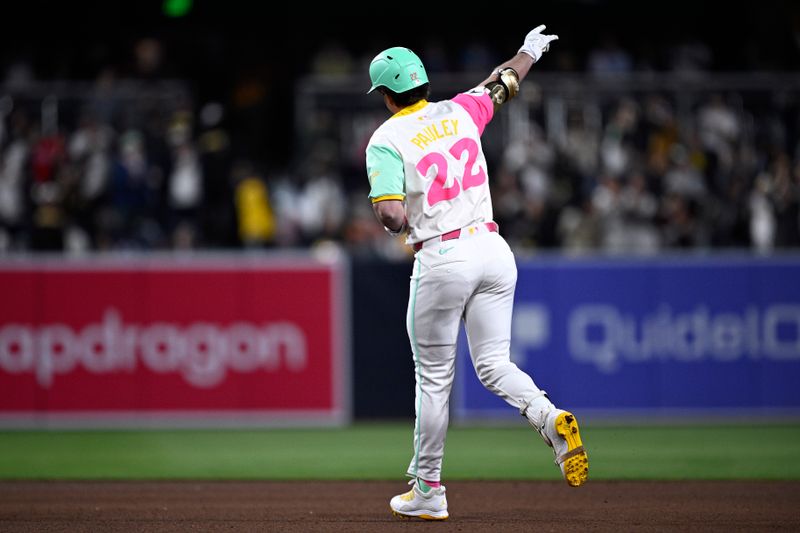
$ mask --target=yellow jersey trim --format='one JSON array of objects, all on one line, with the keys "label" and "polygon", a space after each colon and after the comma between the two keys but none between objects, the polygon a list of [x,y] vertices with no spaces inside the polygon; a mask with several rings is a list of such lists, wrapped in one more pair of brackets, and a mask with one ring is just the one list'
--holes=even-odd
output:
[{"label": "yellow jersey trim", "polygon": [[398,112],[394,114],[391,118],[395,118],[403,116],[408,115],[422,109],[423,108],[428,105],[428,100],[423,99],[410,106],[404,108]]},{"label": "yellow jersey trim", "polygon": [[399,194],[393,194],[389,195],[384,195],[373,198],[371,200],[373,204],[378,202],[390,200],[397,200],[401,201],[405,199],[405,195]]}]

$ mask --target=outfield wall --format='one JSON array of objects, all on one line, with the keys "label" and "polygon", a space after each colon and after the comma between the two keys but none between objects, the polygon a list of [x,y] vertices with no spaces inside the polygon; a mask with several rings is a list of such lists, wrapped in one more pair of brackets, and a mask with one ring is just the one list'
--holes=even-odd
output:
[{"label": "outfield wall", "polygon": [[[637,414],[641,415],[690,414],[800,413],[800,257],[757,258],[736,256],[683,257],[642,259],[586,259],[544,258],[520,263],[513,326],[512,357],[559,404],[602,414]],[[455,410],[460,419],[517,416],[514,410],[484,390],[472,371],[466,343],[461,343]]]},{"label": "outfield wall", "polygon": [[320,262],[307,257],[223,256],[115,256],[76,260],[41,258],[0,262],[0,423],[24,426],[208,425],[281,424],[338,425],[349,420],[349,352],[346,348],[347,319],[345,262]]},{"label": "outfield wall", "polygon": [[[104,426],[338,425],[354,418],[413,417],[414,373],[404,324],[411,265],[366,259],[320,261],[307,256],[259,255],[209,256],[98,256],[76,260],[53,257],[0,260],[0,424],[16,426]],[[567,258],[550,256],[520,261],[513,330],[512,356],[561,406],[615,416],[782,414],[798,416],[800,409],[800,256],[765,258],[729,256],[629,259]],[[457,420],[516,418],[515,411],[486,391],[475,378],[465,343],[461,342],[452,407]]]}]

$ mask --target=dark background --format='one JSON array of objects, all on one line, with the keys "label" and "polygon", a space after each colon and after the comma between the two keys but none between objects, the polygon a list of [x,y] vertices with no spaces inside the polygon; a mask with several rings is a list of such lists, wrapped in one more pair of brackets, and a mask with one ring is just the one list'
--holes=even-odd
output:
[{"label": "dark background", "polygon": [[188,79],[199,104],[208,100],[229,101],[238,83],[253,77],[267,86],[263,118],[273,126],[264,130],[258,145],[261,157],[277,167],[290,163],[294,83],[309,72],[314,55],[327,47],[342,46],[365,65],[380,49],[399,44],[420,50],[433,43],[445,48],[444,69],[460,71],[465,47],[475,43],[487,44],[499,63],[514,53],[529,30],[541,23],[561,38],[548,60],[535,68],[543,70],[584,70],[590,50],[611,39],[633,55],[635,70],[668,70],[675,45],[700,41],[713,50],[711,71],[796,70],[800,64],[800,4],[789,0],[753,2],[618,2],[594,0],[537,1],[519,4],[485,4],[479,9],[455,9],[450,5],[381,3],[358,7],[336,3],[322,8],[238,1],[196,0],[187,15],[179,18],[166,17],[160,0],[137,2],[78,1],[57,3],[37,1],[4,5],[0,17],[0,74],[20,58],[29,61],[38,79],[94,79],[106,68],[113,68],[119,78],[143,76],[134,65],[132,49],[137,41],[150,36],[164,44],[165,60],[159,70],[147,76]]}]

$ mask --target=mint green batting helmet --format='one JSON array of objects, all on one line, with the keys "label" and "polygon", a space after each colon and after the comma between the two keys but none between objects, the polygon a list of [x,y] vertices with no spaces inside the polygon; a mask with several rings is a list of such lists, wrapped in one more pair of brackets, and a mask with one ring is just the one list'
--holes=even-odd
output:
[{"label": "mint green batting helmet", "polygon": [[392,47],[381,52],[371,62],[369,72],[372,85],[367,94],[382,86],[398,94],[415,88],[428,82],[427,74],[420,58],[408,48],[402,47]]}]

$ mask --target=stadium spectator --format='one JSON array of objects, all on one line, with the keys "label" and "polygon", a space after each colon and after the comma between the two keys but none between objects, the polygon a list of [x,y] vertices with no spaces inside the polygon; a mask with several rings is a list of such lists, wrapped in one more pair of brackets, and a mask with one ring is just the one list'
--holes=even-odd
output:
[{"label": "stadium spectator", "polygon": [[[296,129],[285,129],[286,116],[275,115],[276,98],[284,111],[293,109],[284,89],[290,72],[279,75],[270,62],[259,59],[255,39],[245,40],[228,81],[213,83],[225,93],[208,98],[208,79],[185,77],[172,86],[167,78],[184,73],[192,64],[175,51],[175,41],[163,35],[131,39],[117,56],[106,50],[90,61],[94,66],[77,86],[47,84],[54,74],[75,78],[80,69],[67,54],[43,63],[25,46],[0,58],[4,81],[0,88],[0,250],[112,250],[254,246],[301,247],[329,241],[340,242],[354,254],[405,257],[408,251],[386,244],[359,207],[363,194],[359,161],[375,119],[374,110],[343,107],[337,96],[325,106],[305,108],[307,94],[295,91]],[[514,104],[521,108],[493,128],[498,135],[510,135],[509,143],[493,143],[490,131],[485,148],[491,163],[495,215],[509,244],[523,253],[551,247],[571,252],[651,253],[675,248],[748,247],[764,252],[800,246],[800,134],[798,89],[759,85],[759,77],[750,76],[744,90],[721,89],[711,73],[723,51],[687,32],[667,42],[627,42],[623,48],[610,30],[593,49],[563,47],[557,75],[563,77],[562,92],[549,92],[531,83]],[[335,79],[336,91],[345,90],[359,55],[352,42],[307,49],[304,64],[316,75]],[[494,63],[492,46],[477,42],[454,51],[446,37],[423,35],[432,64],[445,71],[450,60],[472,71]],[[636,85],[664,68],[677,86]],[[294,149],[278,162],[262,148],[279,140]],[[590,77],[573,78],[577,65],[584,64]],[[235,161],[253,161],[244,178]],[[585,89],[587,79],[601,87]],[[684,92],[681,82],[697,84]]]}]

